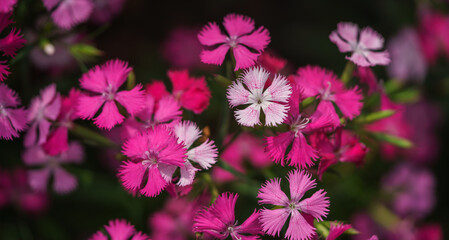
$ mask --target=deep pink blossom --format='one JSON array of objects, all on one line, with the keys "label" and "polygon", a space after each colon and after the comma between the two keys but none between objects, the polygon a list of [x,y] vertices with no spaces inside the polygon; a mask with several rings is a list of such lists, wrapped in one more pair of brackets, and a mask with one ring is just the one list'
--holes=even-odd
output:
[{"label": "deep pink blossom", "polygon": [[[302,94],[305,97],[318,96],[320,99],[320,105],[327,105],[326,109],[334,109],[334,108],[332,103],[335,103],[344,116],[350,119],[354,118],[360,114],[363,103],[360,101],[364,98],[357,86],[351,89],[346,89],[344,85],[333,72],[330,71],[317,66],[307,66],[298,69],[295,79],[296,83],[301,86],[303,91]],[[341,124],[338,115],[334,110],[332,118],[335,127]]]},{"label": "deep pink blossom", "polygon": [[316,181],[312,180],[310,174],[302,170],[294,170],[289,172],[287,178],[289,182],[290,190],[290,199],[281,189],[281,179],[277,178],[266,181],[260,189],[258,194],[259,204],[268,204],[278,206],[276,209],[269,209],[265,208],[260,211],[260,219],[263,230],[266,234],[276,237],[280,235],[280,232],[290,216],[290,220],[284,237],[291,240],[300,240],[311,239],[315,234],[315,228],[309,223],[305,219],[302,214],[305,213],[310,215],[318,221],[322,221],[322,218],[327,216],[330,203],[325,191],[321,189],[316,192],[309,198],[302,199],[306,192],[316,187]]},{"label": "deep pink blossom", "polygon": [[209,102],[211,97],[211,93],[208,87],[204,76],[200,77],[193,77],[189,76],[188,70],[182,70],[178,71],[172,70],[168,72],[168,77],[172,83],[173,87],[172,93],[175,98],[179,100],[182,107],[192,111],[196,114],[200,114],[209,106]]},{"label": "deep pink blossom", "polygon": [[[123,85],[132,69],[128,67],[128,63],[118,60],[111,60],[102,65],[98,65],[84,74],[80,79],[80,86],[84,89],[92,92],[92,96],[84,95],[79,98],[79,104],[77,110],[80,117],[84,119],[94,119],[94,123],[101,128],[110,129],[116,125],[122,123],[125,117],[120,113],[116,103],[117,102],[126,109],[128,113],[132,116],[137,113],[143,108],[144,98],[141,85],[137,85],[132,89],[119,91],[119,87]],[[95,117],[94,117],[99,111],[101,107],[101,112]]]},{"label": "deep pink blossom", "polygon": [[221,65],[229,49],[231,49],[236,62],[235,71],[253,66],[259,56],[270,42],[270,38],[268,30],[261,26],[255,31],[254,21],[250,18],[242,15],[234,14],[228,14],[224,19],[223,24],[228,34],[227,36],[223,34],[216,22],[211,22],[202,29],[198,36],[199,41],[204,45],[210,48],[211,50],[204,49],[201,53],[201,60],[203,63]]},{"label": "deep pink blossom", "polygon": [[331,222],[330,224],[329,233],[326,239],[327,240],[335,240],[340,236],[346,231],[352,228],[353,227],[349,224],[345,224],[338,222]]},{"label": "deep pink blossom", "polygon": [[163,57],[169,62],[172,67],[184,69],[185,68],[190,69],[205,66],[200,60],[200,55],[202,48],[202,46],[198,40],[197,35],[199,30],[195,28],[180,27],[172,30],[167,38],[163,43],[162,52]]},{"label": "deep pink blossom", "polygon": [[291,147],[286,159],[290,161],[289,165],[304,168],[309,167],[313,165],[313,160],[318,159],[318,152],[310,146],[306,138],[307,135],[315,132],[329,129],[334,126],[332,116],[334,110],[324,108],[328,105],[320,105],[313,114],[301,113],[299,107],[302,98],[301,95],[301,88],[297,85],[293,85],[293,92],[289,102],[290,108],[287,119],[284,122],[289,125],[289,131],[287,132],[281,133],[276,136],[271,136],[266,138],[266,150],[268,155],[274,162],[279,163],[284,167],[284,158],[290,145]]},{"label": "deep pink blossom", "polygon": [[12,11],[14,6],[17,4],[17,0],[2,0],[0,3],[0,13],[7,13]]},{"label": "deep pink blossom", "polygon": [[80,23],[86,21],[89,17],[92,11],[94,6],[91,0],[43,0],[44,5],[48,11],[52,11],[51,16],[55,24],[59,27],[63,29],[69,29]]},{"label": "deep pink blossom", "polygon": [[194,219],[194,223],[193,228],[194,232],[200,232],[209,234],[218,239],[226,239],[230,236],[234,240],[252,240],[261,239],[258,235],[262,233],[258,218],[260,214],[255,210],[240,226],[235,218],[235,205],[239,194],[225,193],[217,197],[215,201],[209,208],[201,210]]},{"label": "deep pink blossom", "polygon": [[47,87],[41,91],[39,96],[34,97],[31,102],[28,113],[28,120],[31,126],[25,136],[24,145],[28,147],[45,143],[50,130],[52,123],[50,122],[56,120],[60,112],[61,106],[61,99],[60,95],[56,90],[56,85],[52,84]]},{"label": "deep pink blossom", "polygon": [[115,240],[150,240],[150,238],[145,234],[141,232],[135,230],[135,227],[125,220],[123,219],[117,219],[115,220],[110,220],[108,224],[104,226],[105,231],[100,230],[90,237],[89,240],[106,240],[110,239]]},{"label": "deep pink blossom", "polygon": [[41,146],[34,146],[25,150],[22,157],[26,165],[33,167],[40,166],[43,168],[39,169],[33,169],[28,171],[29,185],[36,191],[42,192],[47,190],[47,186],[51,175],[53,175],[53,190],[60,194],[65,194],[71,192],[77,188],[77,180],[75,176],[64,169],[62,165],[73,163],[74,164],[79,164],[83,161],[84,155],[84,151],[81,144],[75,142],[71,142],[67,150],[55,156],[48,155]]},{"label": "deep pink blossom", "polygon": [[425,10],[420,17],[420,25],[418,29],[418,33],[420,42],[420,48],[428,63],[431,65],[435,64],[439,56],[442,51],[445,53],[446,57],[449,57],[449,17],[437,12]]},{"label": "deep pink blossom", "polygon": [[275,75],[275,76],[271,84],[267,87],[265,86],[269,76],[269,72],[260,67],[255,67],[247,70],[228,88],[227,93],[228,100],[231,107],[236,107],[242,105],[247,106],[246,108],[235,111],[235,118],[240,125],[252,127],[261,124],[260,117],[262,111],[265,115],[265,121],[264,125],[269,126],[275,126],[283,122],[287,116],[288,106],[287,102],[291,94],[291,87],[285,77],[281,75]]},{"label": "deep pink blossom", "polygon": [[153,197],[158,195],[168,184],[166,180],[162,177],[160,168],[161,164],[170,165],[180,167],[184,166],[186,155],[186,150],[182,144],[178,143],[176,137],[165,126],[157,125],[149,129],[132,138],[130,138],[123,144],[123,154],[129,159],[122,164],[118,174],[123,186],[128,190],[132,192],[138,192],[148,197]]},{"label": "deep pink blossom", "polygon": [[[21,34],[21,31],[14,28],[12,28],[10,32],[4,37],[0,39],[0,51],[4,57],[13,58],[16,54],[17,50],[23,47],[26,41]],[[2,14],[0,10],[0,34],[4,31],[6,27],[14,22],[10,19],[12,14],[13,13],[3,13]],[[0,82],[5,80],[9,73],[9,67],[6,60],[0,60]]]},{"label": "deep pink blossom", "polygon": [[170,94],[167,90],[163,82],[159,80],[153,80],[151,83],[147,84],[146,83],[145,91],[153,97],[155,101],[159,101],[162,97],[169,96]]},{"label": "deep pink blossom", "polygon": [[381,35],[369,27],[366,27],[360,30],[358,26],[355,24],[347,22],[340,22],[337,26],[337,30],[332,32],[329,37],[332,42],[336,44],[340,52],[350,52],[353,54],[345,58],[360,66],[365,67],[379,65],[388,65],[390,62],[389,52],[381,50],[384,44],[384,40]]},{"label": "deep pink blossom", "polygon": [[270,73],[274,74],[279,73],[284,69],[287,63],[287,60],[278,57],[268,52],[264,52],[264,53],[260,55],[257,61],[263,68],[267,69]]},{"label": "deep pink blossom", "polygon": [[379,84],[377,79],[374,73],[371,69],[370,67],[357,67],[357,68],[353,73],[354,77],[360,78],[359,79],[360,83],[366,85],[368,94],[372,94],[381,90],[382,86]]},{"label": "deep pink blossom", "polygon": [[100,24],[107,23],[112,20],[113,17],[120,13],[126,0],[92,0],[93,4],[93,10],[91,15],[91,19],[95,22]]},{"label": "deep pink blossom", "polygon": [[[208,169],[217,161],[218,153],[217,149],[214,143],[214,141],[207,139],[200,145],[192,147],[193,143],[201,137],[201,132],[197,125],[189,120],[176,123],[173,127],[173,131],[177,139],[178,143],[183,145],[187,151],[186,158],[182,167],[180,167],[180,177],[176,184],[179,186],[184,186],[192,184],[195,176],[195,173],[200,170],[192,165],[192,162],[199,165],[202,169]],[[162,176],[167,182],[171,182],[174,174],[178,166],[169,164],[161,163],[159,166]]]},{"label": "deep pink blossom", "polygon": [[27,111],[22,107],[19,108],[20,103],[20,99],[16,92],[8,88],[6,84],[0,83],[0,139],[5,139],[10,140],[13,138],[19,137],[19,132],[23,131],[27,126]]}]

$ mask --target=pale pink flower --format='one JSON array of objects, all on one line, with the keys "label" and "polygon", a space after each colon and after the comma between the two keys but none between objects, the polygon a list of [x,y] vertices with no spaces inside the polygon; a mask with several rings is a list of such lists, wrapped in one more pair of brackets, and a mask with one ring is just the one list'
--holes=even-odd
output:
[{"label": "pale pink flower", "polygon": [[8,88],[6,84],[0,83],[0,139],[5,139],[10,140],[13,138],[19,137],[19,132],[23,131],[27,126],[27,117],[28,113],[23,107],[19,108],[20,103],[21,105],[20,99],[16,92]]},{"label": "pale pink flower", "polygon": [[268,204],[280,207],[272,210],[265,208],[260,211],[260,220],[262,225],[263,231],[267,234],[275,237],[280,235],[280,232],[289,217],[290,221],[284,237],[290,240],[300,240],[311,239],[315,234],[315,228],[305,220],[302,214],[305,213],[310,215],[318,221],[322,221],[322,218],[327,216],[330,203],[325,191],[321,189],[315,192],[310,198],[302,199],[306,192],[317,186],[315,180],[311,180],[311,175],[303,170],[294,170],[289,172],[287,178],[289,182],[290,190],[290,199],[281,189],[281,179],[277,178],[266,181],[264,185],[260,188],[258,196],[259,200],[259,204]]},{"label": "pale pink flower", "polygon": [[226,239],[230,236],[234,240],[256,240],[261,238],[258,235],[262,233],[258,218],[260,214],[255,210],[248,219],[244,221],[241,225],[237,225],[238,223],[235,218],[235,205],[239,194],[225,193],[217,197],[215,201],[209,208],[201,210],[194,219],[194,223],[193,228],[194,232],[200,232],[208,234],[218,239]]},{"label": "pale pink flower", "polygon": [[242,15],[234,14],[228,14],[224,19],[223,24],[229,36],[224,35],[217,24],[216,22],[211,22],[202,29],[198,36],[199,41],[204,45],[214,49],[212,50],[203,50],[200,55],[202,63],[221,65],[223,62],[227,52],[231,48],[236,62],[235,71],[253,66],[259,56],[270,42],[270,38],[268,30],[261,26],[255,31],[254,21],[250,18]]},{"label": "pale pink flower", "polygon": [[28,114],[28,120],[31,126],[27,133],[25,137],[24,144],[27,147],[43,144],[47,139],[51,125],[53,124],[50,122],[56,120],[59,114],[61,107],[61,99],[60,95],[56,90],[56,84],[52,84],[40,91],[40,96],[37,96],[32,99]]},{"label": "pale pink flower", "polygon": [[17,0],[2,0],[0,3],[0,13],[7,13],[12,11],[14,6],[17,4]]},{"label": "pale pink flower", "polygon": [[122,9],[124,4],[126,0],[92,0],[92,1],[94,5],[93,10],[91,15],[91,19],[95,22],[100,24],[107,23],[112,20],[112,18],[119,14]]},{"label": "pale pink flower", "polygon": [[59,27],[63,29],[69,29],[80,23],[86,21],[89,17],[91,13],[94,6],[91,0],[43,0],[44,5],[48,11],[52,11],[51,16],[55,24]]},{"label": "pale pink flower", "polygon": [[[195,176],[195,173],[200,170],[192,165],[192,162],[199,165],[202,169],[208,169],[216,162],[218,155],[217,149],[213,141],[208,139],[201,144],[195,147],[192,147],[193,143],[201,136],[201,132],[197,125],[190,121],[183,121],[173,125],[173,132],[177,138],[178,144],[183,144],[187,152],[184,164],[180,169],[180,177],[177,183],[178,186],[184,186],[192,184]],[[160,169],[162,176],[166,181],[171,182],[174,174],[177,168],[175,165],[160,163]]]},{"label": "pale pink flower", "polygon": [[184,166],[186,155],[186,150],[182,144],[178,143],[176,137],[165,126],[158,125],[126,141],[123,146],[123,154],[129,159],[122,164],[118,174],[123,186],[128,190],[132,192],[138,192],[148,197],[152,197],[157,196],[167,186],[167,182],[162,176],[160,168],[161,164],[171,165],[179,167]]},{"label": "pale pink flower", "polygon": [[55,156],[48,155],[41,146],[36,145],[25,150],[22,157],[26,165],[33,167],[38,166],[42,166],[41,169],[28,170],[29,183],[32,188],[36,191],[42,192],[47,190],[47,186],[51,175],[53,175],[53,190],[60,194],[65,194],[71,192],[77,188],[77,180],[75,176],[64,169],[62,165],[73,163],[74,164],[79,164],[83,161],[84,155],[84,151],[81,144],[75,142],[71,142],[67,151],[65,151]]},{"label": "pale pink flower", "polygon": [[327,240],[335,240],[340,236],[346,231],[349,229],[351,229],[353,227],[349,224],[344,224],[336,221],[330,223],[329,233],[326,239]]},{"label": "pale pink flower", "polygon": [[227,90],[227,96],[230,106],[233,107],[244,105],[248,107],[235,111],[235,118],[240,125],[252,127],[261,124],[260,119],[261,109],[265,115],[265,126],[275,126],[283,122],[287,115],[287,112],[289,108],[287,103],[291,93],[291,87],[285,77],[281,75],[275,75],[275,76],[271,84],[267,87],[264,87],[270,75],[268,71],[260,67],[253,67],[245,71]]},{"label": "pale pink flower", "polygon": [[[80,85],[82,88],[92,92],[92,96],[84,95],[79,98],[78,111],[79,116],[84,119],[94,119],[94,123],[101,128],[110,129],[116,125],[122,123],[125,117],[121,115],[116,104],[116,101],[123,106],[131,116],[137,113],[143,108],[144,98],[141,85],[137,85],[132,89],[119,91],[120,86],[124,84],[131,70],[126,62],[119,60],[111,60],[102,65],[98,65],[84,74],[80,79]],[[94,117],[100,109],[102,109],[98,116]]]},{"label": "pale pink flower", "polygon": [[[3,38],[0,38],[0,51],[4,57],[12,58],[15,56],[18,49],[22,48],[26,41],[21,34],[21,31],[14,28],[12,28],[10,32]],[[12,14],[13,13],[0,13],[0,33],[2,33],[8,25],[14,22],[10,19]],[[6,60],[0,60],[0,82],[5,80],[9,73],[9,67]]]},{"label": "pale pink flower", "polygon": [[360,30],[356,24],[347,22],[340,22],[337,26],[337,30],[332,32],[329,37],[332,42],[336,44],[340,52],[350,52],[353,54],[345,58],[360,66],[365,67],[379,65],[388,65],[390,62],[389,52],[381,50],[384,44],[384,40],[382,36],[371,28],[370,27],[366,27]]},{"label": "pale pink flower", "polygon": [[105,231],[100,230],[90,237],[89,240],[106,240],[110,239],[115,240],[150,240],[150,238],[145,234],[141,232],[135,230],[135,227],[125,220],[123,219],[117,219],[115,220],[110,220],[108,224],[104,226]]}]

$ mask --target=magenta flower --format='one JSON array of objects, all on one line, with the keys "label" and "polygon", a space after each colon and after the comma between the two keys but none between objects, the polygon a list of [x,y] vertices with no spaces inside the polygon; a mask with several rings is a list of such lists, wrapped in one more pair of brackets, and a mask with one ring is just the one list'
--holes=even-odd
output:
[{"label": "magenta flower", "polygon": [[305,97],[318,96],[320,99],[320,105],[327,105],[326,109],[332,109],[332,119],[334,123],[334,126],[339,126],[340,122],[339,118],[334,108],[332,103],[336,104],[344,116],[352,119],[360,114],[363,103],[361,101],[363,97],[360,90],[356,87],[347,90],[344,85],[333,72],[327,70],[316,66],[307,66],[298,69],[295,79],[296,83],[302,88],[302,95]]},{"label": "magenta flower", "polygon": [[257,61],[259,65],[268,70],[270,73],[275,74],[279,73],[285,68],[287,64],[287,60],[278,57],[268,52],[264,52],[264,53],[260,55]]},{"label": "magenta flower", "polygon": [[51,16],[55,24],[59,27],[63,29],[69,29],[78,24],[87,20],[91,13],[93,8],[93,4],[91,0],[43,0],[44,5],[48,11],[52,11]]},{"label": "magenta flower", "polygon": [[20,99],[15,92],[7,87],[8,86],[0,82],[0,139],[5,139],[10,140],[13,138],[19,137],[19,132],[24,130],[27,126],[27,117],[28,113],[23,107],[19,108],[17,107],[21,104]]},{"label": "magenta flower", "polygon": [[104,226],[105,231],[100,230],[90,237],[89,240],[106,240],[110,239],[115,240],[150,240],[150,238],[145,234],[134,229],[136,228],[125,220],[121,219],[117,219],[115,220],[110,220],[108,224]]},{"label": "magenta flower", "polygon": [[[142,109],[144,101],[143,93],[141,90],[141,84],[128,91],[127,90],[119,91],[120,86],[126,81],[128,75],[132,69],[128,67],[128,63],[118,60],[111,60],[100,66],[96,66],[81,77],[80,82],[81,87],[93,93],[93,96],[84,95],[79,98],[78,113],[81,118],[86,119],[94,119],[94,123],[99,127],[109,129],[123,122],[124,116],[118,111],[117,103],[121,104],[127,111],[132,116],[137,113]],[[101,108],[102,109],[98,116],[94,117]]]},{"label": "magenta flower", "polygon": [[[183,121],[173,125],[173,131],[179,144],[183,144],[187,152],[187,157],[182,167],[180,167],[180,178],[177,183],[178,186],[184,186],[192,184],[196,173],[199,169],[193,166],[191,162],[198,164],[204,169],[208,169],[216,162],[218,155],[217,149],[213,141],[208,139],[201,144],[193,148],[192,145],[201,135],[201,131],[195,123],[188,121]],[[171,182],[174,174],[177,168],[175,165],[160,163],[160,169],[162,176],[166,181]]]},{"label": "magenta flower", "polygon": [[247,70],[227,89],[227,96],[230,106],[234,107],[242,105],[247,105],[247,108],[235,111],[235,118],[240,125],[252,127],[261,124],[260,119],[261,109],[265,115],[265,126],[275,126],[283,122],[287,115],[288,107],[287,103],[291,93],[291,88],[286,78],[281,75],[276,75],[271,83],[266,89],[265,86],[270,74],[264,69],[260,67],[254,67]]},{"label": "magenta flower", "polygon": [[207,209],[201,210],[194,219],[193,232],[202,232],[210,235],[218,239],[225,239],[230,236],[233,240],[254,240],[261,238],[256,235],[262,234],[258,218],[260,214],[255,210],[248,219],[244,221],[241,225],[237,225],[234,213],[235,209],[235,205],[239,194],[225,193],[219,196],[218,196],[214,203]]},{"label": "magenta flower", "polygon": [[198,34],[198,29],[189,27],[179,27],[170,31],[169,35],[165,40],[162,47],[162,54],[165,59],[169,62],[172,67],[183,69],[192,69],[200,67],[203,68],[208,66],[200,62],[200,54],[202,50],[202,46],[198,40],[197,36]]},{"label": "magenta flower", "polygon": [[27,147],[38,145],[42,144],[46,142],[49,131],[52,124],[51,121],[56,120],[59,114],[61,107],[61,99],[60,95],[56,90],[56,86],[57,85],[53,84],[42,90],[41,89],[40,95],[32,99],[28,114],[28,120],[31,126],[27,133],[25,137],[24,144]]},{"label": "magenta flower", "polygon": [[375,75],[371,69],[372,68],[366,67],[357,67],[357,68],[353,73],[354,76],[359,78],[360,83],[366,85],[368,94],[372,94],[375,92],[381,91],[382,87],[378,82],[378,81]]},{"label": "magenta flower", "polygon": [[[182,144],[178,143],[176,137],[164,126],[158,125],[128,140],[123,144],[123,154],[129,158],[121,167],[118,174],[123,186],[128,190],[134,192],[138,192],[148,197],[153,197],[157,195],[166,187],[167,183],[162,176],[160,166],[163,164],[180,167],[184,166],[186,155],[186,150]],[[144,178],[148,179],[145,182]]]},{"label": "magenta flower", "polygon": [[340,22],[337,26],[337,30],[332,32],[329,37],[332,42],[336,44],[340,52],[352,52],[351,56],[345,58],[360,66],[365,67],[379,65],[388,65],[390,62],[389,52],[385,51],[380,51],[384,44],[384,40],[381,35],[369,27],[365,27],[361,31],[356,24],[345,22]]},{"label": "magenta flower", "polygon": [[[16,54],[17,50],[21,48],[26,42],[26,41],[21,34],[20,30],[17,30],[13,27],[10,32],[3,38],[0,38],[0,51],[4,57],[13,58]],[[8,25],[14,22],[10,20],[12,13],[0,13],[0,33],[2,33]],[[5,80],[9,73],[9,67],[6,60],[0,60],[0,82]]]},{"label": "magenta flower", "polygon": [[0,13],[7,13],[12,11],[14,6],[17,4],[17,0],[2,0],[0,3]]},{"label": "magenta flower", "polygon": [[262,225],[263,231],[267,234],[275,237],[279,235],[282,228],[290,216],[290,221],[284,237],[291,240],[300,240],[311,239],[315,234],[315,228],[307,222],[302,214],[305,213],[310,215],[318,221],[322,221],[322,218],[328,215],[329,201],[325,191],[321,189],[314,193],[311,197],[301,200],[306,192],[316,186],[315,180],[311,180],[311,175],[303,170],[294,170],[289,173],[287,177],[290,187],[290,198],[282,191],[280,185],[281,179],[277,178],[266,181],[264,185],[260,188],[258,196],[259,200],[259,204],[269,204],[280,207],[273,210],[264,208],[260,213],[260,220]]},{"label": "magenta flower", "polygon": [[112,20],[113,17],[120,13],[126,0],[92,0],[92,1],[94,5],[93,10],[91,15],[91,19],[95,22],[100,24],[107,23]]},{"label": "magenta flower", "polygon": [[270,38],[268,30],[261,26],[255,31],[254,22],[251,18],[242,15],[234,14],[228,14],[224,19],[223,24],[229,36],[223,35],[217,23],[212,22],[205,26],[198,35],[199,42],[204,45],[214,49],[212,50],[202,50],[200,57],[202,62],[208,64],[221,65],[223,62],[227,52],[231,48],[236,62],[235,71],[253,66],[259,56],[270,42]]},{"label": "magenta flower", "polygon": [[53,190],[60,194],[65,194],[73,191],[77,186],[77,181],[76,177],[67,171],[61,165],[70,163],[79,164],[83,161],[84,153],[82,146],[76,142],[71,142],[67,151],[55,156],[48,155],[41,146],[34,146],[25,150],[22,157],[26,165],[31,166],[42,166],[41,169],[28,170],[29,182],[32,189],[36,191],[42,192],[47,190],[47,186],[50,179],[50,175],[53,174]]},{"label": "magenta flower", "polygon": [[345,224],[338,222],[335,221],[330,223],[329,233],[326,239],[327,240],[335,240],[340,236],[346,231],[352,228],[353,227],[349,224]]},{"label": "magenta flower", "polygon": [[312,166],[314,160],[318,158],[317,151],[310,146],[307,141],[306,136],[318,131],[326,130],[334,126],[332,116],[334,109],[327,109],[325,104],[318,107],[314,113],[310,115],[300,112],[299,107],[301,99],[301,90],[298,85],[294,85],[293,89],[293,93],[290,99],[289,106],[290,104],[289,116],[284,122],[289,125],[289,131],[280,134],[276,136],[271,136],[266,138],[266,150],[270,158],[277,163],[281,162],[281,165],[284,166],[284,157],[290,145],[291,145],[291,149],[288,153],[287,158],[290,162],[289,166],[294,166],[304,168]]}]

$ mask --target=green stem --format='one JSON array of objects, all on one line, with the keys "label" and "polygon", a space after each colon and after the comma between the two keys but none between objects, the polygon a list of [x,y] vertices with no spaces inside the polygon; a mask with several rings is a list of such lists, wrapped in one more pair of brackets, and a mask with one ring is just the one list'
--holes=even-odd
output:
[{"label": "green stem", "polygon": [[109,139],[100,134],[80,125],[73,123],[71,128],[69,128],[70,132],[85,140],[87,140],[95,143],[101,145],[109,147],[116,147],[116,148],[120,147]]},{"label": "green stem", "polygon": [[219,195],[219,193],[218,189],[214,183],[214,181],[212,179],[210,174],[208,173],[204,173],[203,172],[202,177],[209,187],[211,192],[211,197],[210,204],[214,203],[216,199]]},{"label": "green stem", "polygon": [[135,71],[131,71],[128,76],[127,81],[127,90],[129,90],[133,89],[136,84],[136,78],[134,72]]},{"label": "green stem", "polygon": [[356,67],[354,63],[350,61],[349,60],[346,64],[342,74],[341,77],[342,82],[346,85],[348,84],[351,79],[352,78],[353,72],[355,68]]}]

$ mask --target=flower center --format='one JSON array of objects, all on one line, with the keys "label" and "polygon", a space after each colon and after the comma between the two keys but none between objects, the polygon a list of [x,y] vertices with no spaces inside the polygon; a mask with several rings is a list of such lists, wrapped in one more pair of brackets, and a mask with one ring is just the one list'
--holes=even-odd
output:
[{"label": "flower center", "polygon": [[111,100],[111,101],[115,99],[115,91],[112,85],[110,84],[109,84],[106,91],[102,93],[102,95],[105,99],[110,100]]},{"label": "flower center", "polygon": [[325,89],[321,89],[320,92],[322,100],[333,100],[333,93],[331,91],[331,82],[328,81],[327,84],[328,85]]},{"label": "flower center", "polygon": [[146,151],[143,156],[142,159],[143,157],[142,165],[148,167],[152,166],[153,165],[158,163],[158,154],[152,151]]},{"label": "flower center", "polygon": [[0,104],[0,116],[7,116],[7,113],[4,106]]},{"label": "flower center", "polygon": [[239,43],[238,40],[238,36],[230,36],[232,37],[227,37],[227,39],[228,45],[232,48],[236,48]]},{"label": "flower center", "polygon": [[310,119],[308,118],[302,118],[300,115],[297,120],[289,127],[291,127],[291,131],[295,132],[295,135],[300,131],[305,128],[306,128],[307,124],[310,123]]},{"label": "flower center", "polygon": [[257,91],[255,92],[249,96],[249,101],[253,103],[258,105],[262,105],[262,104],[266,103],[267,99],[267,98],[261,91]]},{"label": "flower center", "polygon": [[227,231],[230,235],[231,235],[232,239],[237,240],[242,240],[242,238],[237,236],[237,233],[234,228],[236,226],[234,225],[232,226],[228,226]]}]

